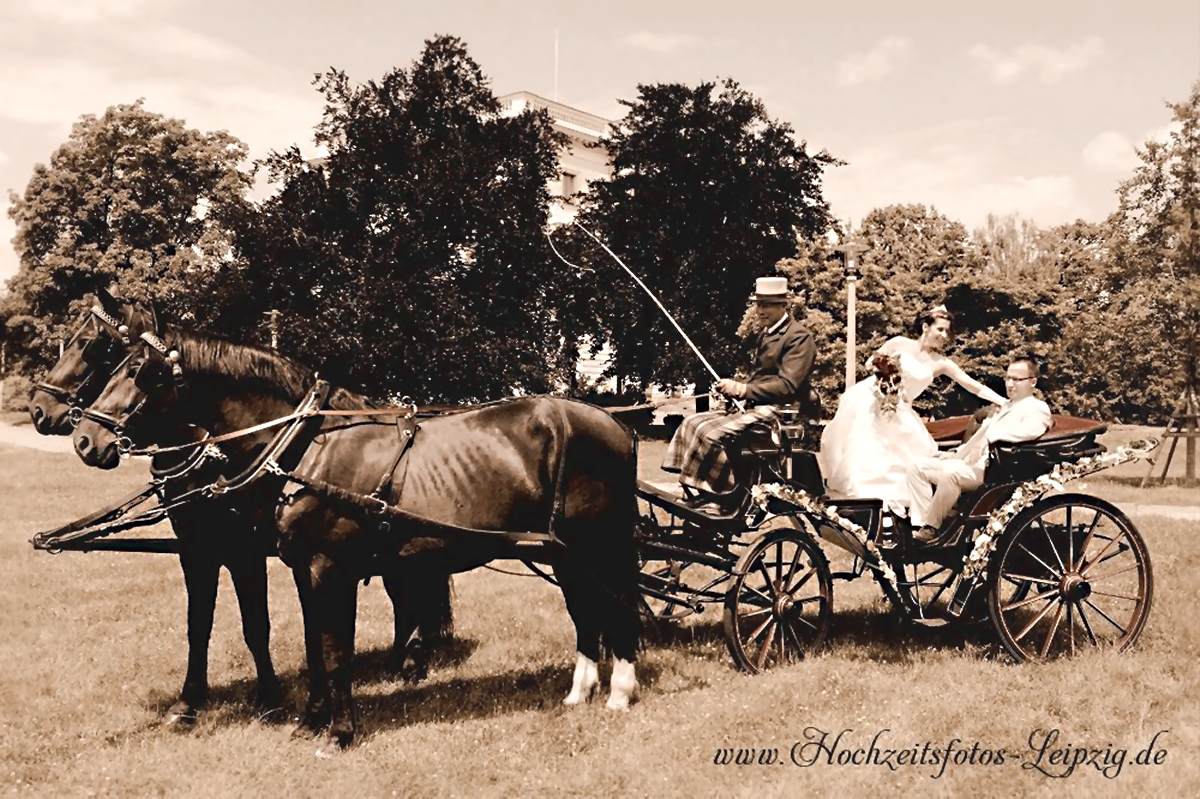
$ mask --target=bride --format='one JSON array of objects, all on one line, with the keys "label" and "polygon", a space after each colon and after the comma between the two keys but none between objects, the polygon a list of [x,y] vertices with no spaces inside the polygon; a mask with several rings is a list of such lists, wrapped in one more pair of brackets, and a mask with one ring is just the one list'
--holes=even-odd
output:
[{"label": "bride", "polygon": [[894,413],[881,410],[874,376],[859,381],[842,395],[835,415],[822,434],[818,460],[830,497],[881,498],[890,512],[905,515],[912,504],[912,490],[932,490],[931,486],[911,487],[906,477],[907,466],[918,458],[937,454],[937,445],[910,404],[939,376],[945,375],[976,396],[998,405],[1006,403],[1003,397],[972,378],[942,351],[950,340],[953,317],[943,304],[921,313],[913,327],[921,331],[917,339],[899,336],[888,340],[878,352],[898,359],[901,389]]}]

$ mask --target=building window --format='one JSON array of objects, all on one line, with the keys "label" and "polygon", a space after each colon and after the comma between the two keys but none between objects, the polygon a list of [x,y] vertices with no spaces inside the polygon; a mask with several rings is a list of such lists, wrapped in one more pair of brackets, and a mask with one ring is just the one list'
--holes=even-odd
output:
[{"label": "building window", "polygon": [[562,196],[569,197],[576,192],[576,175],[568,172],[562,172]]}]

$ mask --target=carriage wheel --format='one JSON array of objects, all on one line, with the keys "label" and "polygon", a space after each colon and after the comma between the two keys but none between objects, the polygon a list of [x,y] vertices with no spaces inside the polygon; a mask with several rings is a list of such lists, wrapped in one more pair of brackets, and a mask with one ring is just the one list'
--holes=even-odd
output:
[{"label": "carriage wheel", "polygon": [[1127,517],[1111,504],[1091,496],[1061,495],[1039,503],[1017,517],[1006,531],[989,565],[989,613],[1005,648],[1017,661],[1052,658],[1091,648],[1128,649],[1140,636],[1151,607],[1153,584],[1151,566],[1145,542]]},{"label": "carriage wheel", "polygon": [[[685,587],[682,581],[682,573],[691,564],[674,560],[651,562],[643,567],[641,580],[644,585],[651,585],[671,595],[678,595]],[[672,603],[642,592],[639,609],[644,619],[654,622],[673,621],[695,614],[695,610],[689,606]]]},{"label": "carriage wheel", "polygon": [[953,595],[953,584],[958,575],[957,570],[935,562],[924,562],[904,565],[903,576],[896,574],[901,581],[900,590],[907,592],[912,608],[908,617],[914,623],[930,627],[944,626],[949,623],[976,623],[987,619],[986,603],[973,597],[959,618],[949,614],[948,608]]},{"label": "carriage wheel", "polygon": [[725,599],[724,626],[728,646],[737,666],[754,674],[777,664],[796,662],[822,645],[829,631],[832,612],[832,580],[827,560],[815,540],[798,530],[784,527],[767,531],[739,560],[734,573],[734,581]]}]

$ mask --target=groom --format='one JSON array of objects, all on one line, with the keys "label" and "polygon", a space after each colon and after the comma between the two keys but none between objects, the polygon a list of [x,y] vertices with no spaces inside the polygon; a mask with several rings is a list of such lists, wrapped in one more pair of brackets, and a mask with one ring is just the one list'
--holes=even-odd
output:
[{"label": "groom", "polygon": [[745,413],[727,414],[721,411],[695,414],[684,420],[669,444],[662,469],[680,473],[680,483],[699,495],[698,509],[724,511],[740,497],[728,449],[753,435],[769,433],[777,416],[776,407],[809,398],[809,375],[815,359],[815,345],[811,333],[787,311],[792,300],[785,277],[763,277],[757,279],[753,299],[756,316],[763,330],[757,342],[754,370],[745,382],[723,378],[715,384],[715,391],[729,397],[742,400],[747,409]]},{"label": "groom", "polygon": [[[1034,396],[1039,370],[1031,359],[1019,358],[1011,363],[1006,370],[1005,385],[1009,402],[998,411],[986,419],[969,440],[952,451],[920,459],[907,471],[913,500],[910,510],[915,540],[926,544],[935,539],[943,521],[963,491],[977,488],[982,484],[989,454],[989,444],[1000,441],[1017,442],[1033,440],[1044,434],[1053,424],[1048,404]],[[930,499],[927,486],[930,482],[936,487]]]}]

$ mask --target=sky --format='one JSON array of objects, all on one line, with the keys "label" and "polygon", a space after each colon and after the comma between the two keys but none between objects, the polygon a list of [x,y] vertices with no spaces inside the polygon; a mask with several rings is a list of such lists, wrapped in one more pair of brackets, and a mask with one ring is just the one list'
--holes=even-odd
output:
[{"label": "sky", "polygon": [[1182,101],[1200,76],[1200,4],[1194,0],[1050,0],[973,3],[960,0],[732,2],[628,0],[482,2],[389,0],[0,0],[0,252],[0,281],[17,271],[7,192],[23,192],[36,163],[46,163],[80,116],[144,97],[147,109],[179,118],[202,130],[225,129],[247,143],[256,158],[294,144],[312,154],[312,131],[322,109],[311,78],[334,66],[358,82],[374,79],[417,58],[424,40],[444,32],[462,37],[498,95],[528,90],[615,119],[641,83],[703,81],[731,77],[763,100],[771,117],[788,122],[813,151],[825,150],[848,163],[825,173],[824,190],[835,216],[855,223],[873,208],[897,202],[923,203],[975,229],[991,214],[1016,214],[1045,226],[1081,219],[1099,221],[1116,208],[1115,189],[1137,163],[1134,147],[1169,130],[1169,102]]}]

